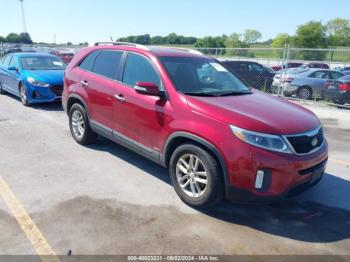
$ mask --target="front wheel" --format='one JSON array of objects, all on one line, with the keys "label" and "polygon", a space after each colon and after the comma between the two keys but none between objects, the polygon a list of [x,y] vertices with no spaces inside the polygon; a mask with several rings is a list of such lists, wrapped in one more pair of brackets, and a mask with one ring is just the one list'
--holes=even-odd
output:
[{"label": "front wheel", "polygon": [[214,159],[212,155],[202,148],[193,144],[185,144],[178,147],[174,152],[171,157],[169,165],[169,169],[172,183],[176,192],[185,203],[191,206],[199,208],[205,208],[213,206],[223,199],[224,191],[224,186],[223,175],[219,163]]},{"label": "front wheel", "polygon": [[69,124],[71,133],[76,142],[82,145],[86,145],[94,143],[96,141],[97,135],[91,130],[86,110],[85,109],[82,105],[78,104],[74,104],[71,108],[69,112]]},{"label": "front wheel", "polygon": [[26,88],[22,83],[19,88],[20,96],[21,103],[25,106],[29,106],[30,105],[28,97],[28,93]]}]

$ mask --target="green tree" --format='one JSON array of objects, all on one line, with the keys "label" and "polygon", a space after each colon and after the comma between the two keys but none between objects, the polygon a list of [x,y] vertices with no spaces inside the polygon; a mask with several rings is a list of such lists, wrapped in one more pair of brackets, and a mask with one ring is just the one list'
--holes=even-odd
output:
[{"label": "green tree", "polygon": [[[271,45],[272,48],[284,48],[286,44],[292,44],[293,40],[293,37],[286,33],[279,33],[272,42]],[[278,50],[274,50],[273,52],[273,56],[277,58],[282,58],[283,51]]]},{"label": "green tree", "polygon": [[[295,46],[299,48],[326,48],[327,46],[326,28],[321,22],[315,21],[310,21],[298,27],[294,40]],[[313,51],[306,50],[301,52],[301,57],[306,60],[317,60],[321,61],[325,59],[326,53],[327,52]]]},{"label": "green tree", "polygon": [[281,48],[285,46],[285,44],[291,44],[292,40],[292,38],[289,34],[285,33],[281,33],[276,36],[271,45],[273,49],[274,48]]},{"label": "green tree", "polygon": [[9,33],[11,34],[8,34],[6,38],[6,42],[11,43],[20,43],[20,36],[18,34],[14,33]]},{"label": "green tree", "polygon": [[151,39],[151,44],[154,45],[160,45],[164,44],[164,38],[161,36],[153,36]]},{"label": "green tree", "polygon": [[208,54],[217,54],[217,50],[213,49],[207,49],[207,50],[204,48],[224,48],[225,46],[224,41],[225,43],[225,37],[219,37],[221,36],[215,37],[207,36],[209,37],[199,38],[195,44],[196,49],[197,48],[203,48],[203,52],[207,53]]},{"label": "green tree", "polygon": [[28,44],[32,44],[33,42],[30,35],[27,33],[22,33],[19,35],[20,41],[20,43]]},{"label": "green tree", "polygon": [[243,35],[243,42],[249,45],[256,43],[258,40],[262,38],[262,34],[258,31],[253,29],[246,29]]},{"label": "green tree", "polygon": [[168,35],[167,38],[167,43],[171,45],[179,44],[179,40],[178,42],[179,39],[176,33],[172,33]]},{"label": "green tree", "polygon": [[326,24],[326,32],[328,39],[328,43],[331,49],[333,49],[331,52],[331,60],[333,60],[334,54],[334,49],[338,46],[345,46],[350,43],[350,25],[349,20],[344,19],[340,18],[337,18],[330,21]]},{"label": "green tree", "polygon": [[[237,33],[232,33],[231,35],[225,38],[225,42],[224,43],[226,48],[246,48],[250,46],[241,40],[242,37],[243,36]],[[248,50],[243,49],[239,50],[239,49],[237,50],[227,50],[226,53],[227,55],[236,56],[244,56],[244,57],[248,56]]]},{"label": "green tree", "polygon": [[225,47],[230,48],[238,48],[242,46],[241,35],[237,33],[232,33],[231,35],[226,38],[224,43],[225,45]]}]

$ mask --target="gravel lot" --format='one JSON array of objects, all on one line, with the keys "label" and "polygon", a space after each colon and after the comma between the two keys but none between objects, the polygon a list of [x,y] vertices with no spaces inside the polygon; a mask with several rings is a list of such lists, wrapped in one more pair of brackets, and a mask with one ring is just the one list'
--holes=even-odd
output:
[{"label": "gravel lot", "polygon": [[[330,159],[325,177],[317,187],[301,195],[273,205],[248,205],[225,203],[208,212],[202,212],[189,208],[180,201],[170,184],[170,180],[165,169],[117,145],[102,139],[94,146],[82,147],[74,142],[69,132],[68,121],[59,104],[42,105],[29,108],[23,107],[17,99],[9,96],[0,96],[0,174],[39,229],[56,254],[64,255],[70,250],[75,254],[333,254],[350,255],[350,165],[350,125],[350,111],[311,107],[323,121],[330,146]],[[35,249],[0,196],[0,254],[36,254]]]}]

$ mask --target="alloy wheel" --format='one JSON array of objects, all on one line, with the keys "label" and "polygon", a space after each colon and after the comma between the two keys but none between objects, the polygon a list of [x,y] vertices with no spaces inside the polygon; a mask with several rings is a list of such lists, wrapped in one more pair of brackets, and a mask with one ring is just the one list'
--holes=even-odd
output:
[{"label": "alloy wheel", "polygon": [[21,101],[24,105],[25,104],[27,103],[28,96],[27,98],[27,93],[25,87],[21,86],[20,91],[20,95]]},{"label": "alloy wheel", "polygon": [[85,130],[85,124],[84,120],[83,115],[80,111],[76,110],[75,110],[72,115],[71,120],[72,127],[74,135],[79,139],[82,137],[83,137]]},{"label": "alloy wheel", "polygon": [[303,88],[299,91],[299,95],[301,99],[309,99],[311,95],[311,93],[309,89],[307,88]]},{"label": "alloy wheel", "polygon": [[177,182],[179,183],[181,190],[189,196],[194,198],[198,198],[202,196],[206,192],[208,183],[208,175],[205,167],[203,163],[199,158],[199,157],[193,154],[183,154],[178,160],[176,166],[176,174]]}]

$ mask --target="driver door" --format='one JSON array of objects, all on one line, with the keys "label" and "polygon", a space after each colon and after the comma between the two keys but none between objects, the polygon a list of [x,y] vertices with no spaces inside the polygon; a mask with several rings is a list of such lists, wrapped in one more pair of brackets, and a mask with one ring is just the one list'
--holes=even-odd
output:
[{"label": "driver door", "polygon": [[168,101],[154,96],[143,95],[136,92],[134,88],[137,82],[150,82],[156,84],[163,90],[163,85],[160,77],[154,65],[149,59],[142,55],[130,52],[127,56],[124,69],[122,83],[114,95],[115,97],[115,104],[113,108],[114,126],[115,135],[125,137],[135,145],[158,152],[160,149],[162,139],[158,139],[162,135],[163,129],[166,124],[166,107],[169,106]]}]

